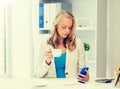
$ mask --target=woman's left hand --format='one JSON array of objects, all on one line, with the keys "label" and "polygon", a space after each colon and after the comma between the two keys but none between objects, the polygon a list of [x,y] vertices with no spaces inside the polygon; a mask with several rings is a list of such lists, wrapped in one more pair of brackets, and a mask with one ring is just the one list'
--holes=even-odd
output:
[{"label": "woman's left hand", "polygon": [[[83,82],[87,82],[89,79],[89,73],[86,69],[87,74],[86,72],[86,75],[80,74],[78,75],[77,79]],[[83,77],[80,77],[81,76]]]}]

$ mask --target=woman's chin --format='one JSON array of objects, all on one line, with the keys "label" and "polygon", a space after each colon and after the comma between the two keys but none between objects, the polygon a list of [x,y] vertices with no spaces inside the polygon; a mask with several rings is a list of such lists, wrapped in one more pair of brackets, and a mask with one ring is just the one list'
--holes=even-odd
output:
[{"label": "woman's chin", "polygon": [[64,35],[63,38],[67,38],[67,35]]}]

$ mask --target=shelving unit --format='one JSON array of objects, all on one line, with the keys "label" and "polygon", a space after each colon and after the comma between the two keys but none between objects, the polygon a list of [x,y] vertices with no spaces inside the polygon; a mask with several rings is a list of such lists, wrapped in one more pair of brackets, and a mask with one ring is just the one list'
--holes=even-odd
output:
[{"label": "shelving unit", "polygon": [[89,29],[93,28],[93,22],[92,18],[76,18],[77,23],[77,27],[84,28],[88,28]]},{"label": "shelving unit", "polygon": [[91,27],[76,27],[76,30],[87,31],[96,31]]}]

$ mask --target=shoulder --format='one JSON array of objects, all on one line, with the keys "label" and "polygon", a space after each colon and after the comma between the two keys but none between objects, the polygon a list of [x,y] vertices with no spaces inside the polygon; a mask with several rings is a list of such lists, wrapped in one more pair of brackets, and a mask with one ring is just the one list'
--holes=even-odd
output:
[{"label": "shoulder", "polygon": [[39,44],[43,46],[48,45],[47,42],[50,37],[51,36],[44,36],[42,37],[43,39],[39,41]]},{"label": "shoulder", "polygon": [[84,43],[81,38],[76,38],[76,48],[80,50],[83,50],[84,52]]},{"label": "shoulder", "polygon": [[84,47],[84,43],[81,38],[76,38],[76,46],[79,50],[80,49]]}]

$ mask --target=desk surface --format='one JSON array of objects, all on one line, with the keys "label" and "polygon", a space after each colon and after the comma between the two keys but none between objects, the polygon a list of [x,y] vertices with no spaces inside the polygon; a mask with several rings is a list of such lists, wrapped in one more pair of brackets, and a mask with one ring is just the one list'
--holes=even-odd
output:
[{"label": "desk surface", "polygon": [[0,78],[0,89],[118,89],[118,87],[116,87],[112,84],[114,83],[97,83],[91,80],[85,84],[79,83],[78,84],[77,79],[71,79],[73,78],[67,79],[56,79],[58,78],[52,79],[53,78],[45,79],[46,78],[42,79],[28,78]]}]

